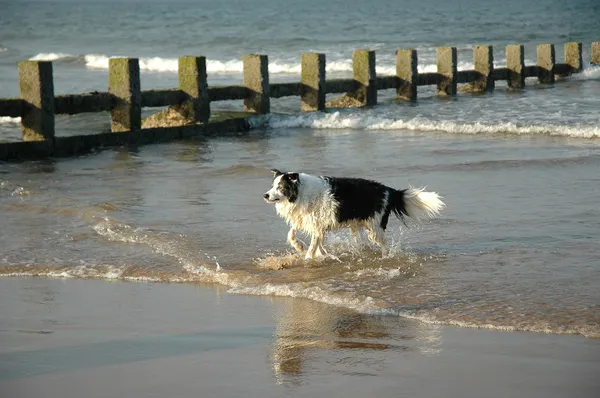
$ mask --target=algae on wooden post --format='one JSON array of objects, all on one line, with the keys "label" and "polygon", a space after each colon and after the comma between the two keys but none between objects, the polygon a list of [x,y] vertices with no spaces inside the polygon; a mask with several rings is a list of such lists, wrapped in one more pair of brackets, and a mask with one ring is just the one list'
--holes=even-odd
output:
[{"label": "algae on wooden post", "polygon": [[580,72],[583,68],[582,43],[578,42],[569,42],[564,44],[565,63],[571,67],[571,73]]},{"label": "algae on wooden post", "polygon": [[478,45],[474,47],[474,70],[479,73],[480,77],[475,81],[471,83],[472,90],[476,92],[489,91],[493,90],[495,87],[495,83],[492,74],[494,68],[493,47],[488,45]]},{"label": "algae on wooden post", "polygon": [[537,57],[538,75],[538,79],[540,83],[554,83],[555,81],[554,71],[555,59],[555,49],[553,44],[539,44],[537,47]]},{"label": "algae on wooden post", "polygon": [[375,66],[376,62],[375,56],[375,52],[370,50],[355,50],[353,53],[353,78],[357,85],[356,91],[347,94],[364,106],[370,106],[378,104],[377,103],[376,70]]},{"label": "algae on wooden post", "polygon": [[457,52],[456,47],[437,47],[437,72],[443,76],[437,85],[437,95],[456,95],[457,91]]},{"label": "algae on wooden post", "polygon": [[51,62],[43,61],[23,61],[18,64],[20,90],[23,101],[22,116],[22,135],[24,141],[33,141],[52,140],[55,135],[55,102],[53,82],[53,71]]},{"label": "algae on wooden post", "polygon": [[206,123],[210,117],[210,101],[208,92],[208,88],[206,68],[206,57],[183,56],[179,58],[179,64],[178,68],[179,78],[179,87],[181,91],[187,95],[188,99],[181,104],[175,106],[176,111],[191,124],[199,122]]},{"label": "algae on wooden post", "polygon": [[141,129],[141,95],[139,65],[139,60],[135,58],[111,58],[109,61],[109,92],[115,97],[116,102],[111,112],[111,131],[116,132],[133,131]]},{"label": "algae on wooden post", "polygon": [[507,84],[509,88],[525,88],[525,75],[524,70],[525,66],[524,61],[524,45],[507,45],[506,50],[507,67],[509,70]]},{"label": "algae on wooden post", "polygon": [[598,65],[600,65],[600,42],[592,42],[591,47],[591,64]]},{"label": "algae on wooden post", "polygon": [[315,53],[303,53],[301,60],[302,64],[301,75],[301,109],[304,111],[321,111],[325,109],[325,100],[326,62],[325,54]]},{"label": "algae on wooden post", "polygon": [[415,49],[399,49],[396,53],[396,74],[398,79],[397,96],[399,98],[413,101],[417,99],[417,80],[418,76],[417,63],[417,53]]},{"label": "algae on wooden post", "polygon": [[269,77],[268,72],[268,57],[265,55],[248,55],[243,57],[243,67],[244,85],[248,91],[247,96],[244,100],[244,107],[246,112],[250,112],[258,114],[265,114],[270,113]]}]

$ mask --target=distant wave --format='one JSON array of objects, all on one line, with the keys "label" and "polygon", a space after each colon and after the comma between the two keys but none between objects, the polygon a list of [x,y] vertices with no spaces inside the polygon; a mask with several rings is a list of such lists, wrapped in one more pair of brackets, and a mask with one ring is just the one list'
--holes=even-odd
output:
[{"label": "distant wave", "polygon": [[[109,59],[117,57],[98,54],[76,55],[65,53],[40,53],[30,59],[32,60],[45,61],[55,61],[67,63],[77,63],[91,69],[99,69],[104,70],[108,69]],[[141,71],[164,72],[169,72],[176,73],[178,70],[178,60],[174,58],[148,57],[143,57],[139,59],[140,67]],[[241,59],[225,60],[209,60],[207,62],[207,72],[217,74],[241,74],[243,71],[243,63]],[[269,72],[275,74],[294,74],[299,75],[301,72],[301,63],[272,60],[269,64]],[[327,61],[326,70],[331,73],[348,73],[352,72],[352,59]],[[394,75],[396,72],[396,65],[377,65],[377,73],[381,75]],[[437,68],[436,64],[427,64],[423,65],[419,65],[419,71],[424,73],[429,72],[435,72]],[[473,63],[465,62],[459,62],[458,66],[458,70],[473,69]]]},{"label": "distant wave", "polygon": [[385,130],[403,130],[429,132],[442,132],[454,134],[468,134],[472,135],[483,134],[542,135],[559,136],[579,138],[600,138],[600,126],[556,125],[543,124],[537,125],[521,125],[514,123],[502,123],[488,124],[476,122],[472,123],[463,123],[455,121],[438,121],[423,119],[413,119],[405,120],[373,115],[368,112],[352,113],[332,112],[334,113],[321,113],[290,115],[270,115],[263,117],[257,117],[252,120],[252,124],[256,127],[261,126],[272,128],[292,128],[297,127],[323,129]]},{"label": "distant wave", "polygon": [[5,124],[20,124],[21,122],[21,118],[19,117],[14,117],[0,116],[0,125]]}]

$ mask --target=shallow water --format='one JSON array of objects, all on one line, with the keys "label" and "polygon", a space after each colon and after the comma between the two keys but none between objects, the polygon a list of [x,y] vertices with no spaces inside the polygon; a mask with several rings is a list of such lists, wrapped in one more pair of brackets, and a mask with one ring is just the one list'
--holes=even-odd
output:
[{"label": "shallow water", "polygon": [[[418,9],[381,0],[370,5],[331,1],[325,4],[274,2],[267,4],[235,1],[162,4],[158,2],[18,2],[5,5],[0,20],[0,97],[18,96],[16,62],[25,59],[53,59],[56,94],[106,90],[108,57],[122,55],[141,57],[143,89],[177,87],[176,58],[187,53],[208,56],[209,84],[235,84],[242,79],[241,55],[254,52],[269,54],[272,81],[298,81],[301,51],[326,52],[329,78],[351,74],[351,52],[358,47],[377,50],[378,74],[394,74],[394,51],[398,48],[417,47],[420,71],[435,71],[435,46],[454,45],[459,48],[459,69],[472,68],[472,44],[494,44],[496,66],[504,65],[504,45],[525,43],[527,65],[535,64],[535,44],[548,42],[557,44],[557,62],[562,62],[562,42],[583,41],[585,72],[546,86],[528,78],[526,90],[509,90],[500,81],[493,93],[438,99],[432,87],[420,87],[418,103],[397,102],[391,90],[380,92],[377,108],[299,115],[299,98],[273,100],[274,115],[253,119],[254,129],[246,136],[117,149],[69,160],[0,164],[0,274],[185,282],[206,281],[225,285],[233,293],[305,297],[366,313],[391,314],[431,323],[572,334],[600,338],[599,208],[600,67],[588,65],[590,42],[598,40],[598,3],[584,0],[566,6],[554,0],[526,4],[511,1],[496,5],[470,0],[459,4],[432,0]],[[270,167],[320,174],[372,178],[397,188],[425,185],[443,195],[448,206],[440,219],[405,229],[397,219],[391,222],[387,233],[393,249],[391,258],[381,259],[373,247],[354,248],[345,232],[329,235],[327,244],[341,260],[307,264],[290,254],[285,242],[286,226],[260,197],[270,184]],[[107,113],[57,117],[57,135],[99,132],[110,127]],[[20,140],[20,126],[17,118],[0,118],[0,140]],[[214,104],[213,109],[241,109],[240,102]],[[366,24],[364,14],[380,23]],[[47,35],[35,29],[42,24]]]},{"label": "shallow water", "polygon": [[[205,281],[225,284],[232,293],[305,297],[367,313],[395,314],[428,322],[503,329],[582,334],[589,337],[600,337],[599,253],[597,249],[600,215],[597,206],[600,157],[595,140],[540,136],[469,135],[371,130],[286,128],[253,130],[248,136],[157,145],[131,150],[113,150],[69,160],[1,165],[0,215],[3,219],[1,269],[3,275],[40,275],[182,282]],[[345,232],[328,235],[327,243],[339,260],[306,263],[291,254],[285,242],[286,226],[260,196],[270,185],[270,166],[322,174],[370,177],[398,188],[425,185],[443,195],[448,206],[442,218],[406,229],[395,219],[387,231],[393,247],[391,258],[381,259],[377,250],[364,243],[363,249],[354,248]]]}]

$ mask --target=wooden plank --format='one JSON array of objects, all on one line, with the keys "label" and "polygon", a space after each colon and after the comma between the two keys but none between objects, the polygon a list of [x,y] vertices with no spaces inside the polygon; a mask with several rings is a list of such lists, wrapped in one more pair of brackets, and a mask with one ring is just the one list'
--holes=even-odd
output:
[{"label": "wooden plank", "polygon": [[10,98],[6,99],[0,99],[0,116],[16,117],[20,117],[22,113],[22,99],[18,98]]},{"label": "wooden plank", "polygon": [[55,114],[67,114],[71,115],[89,112],[97,112],[108,111],[112,108],[113,102],[113,96],[107,92],[94,92],[87,94],[65,95],[55,96]]},{"label": "wooden plank", "polygon": [[168,89],[164,90],[151,90],[141,91],[142,98],[141,102],[143,107],[156,107],[176,105],[181,103],[185,100],[186,96],[180,89]]},{"label": "wooden plank", "polygon": [[432,72],[430,73],[419,73],[417,77],[417,86],[432,85],[437,85],[441,79],[444,77],[436,72]]},{"label": "wooden plank", "polygon": [[325,89],[326,93],[344,93],[356,90],[355,89],[357,84],[354,79],[334,79],[327,81],[325,85]]},{"label": "wooden plank", "polygon": [[397,89],[398,85],[399,78],[396,76],[382,76],[380,77],[376,77],[376,86],[377,90],[393,89]]},{"label": "wooden plank", "polygon": [[301,83],[276,83],[274,84],[270,84],[270,98],[277,98],[293,96],[301,96],[301,87],[302,87]]},{"label": "wooden plank", "polygon": [[210,101],[240,100],[245,99],[247,95],[247,91],[246,87],[242,86],[216,86],[210,87],[210,85],[208,89]]}]

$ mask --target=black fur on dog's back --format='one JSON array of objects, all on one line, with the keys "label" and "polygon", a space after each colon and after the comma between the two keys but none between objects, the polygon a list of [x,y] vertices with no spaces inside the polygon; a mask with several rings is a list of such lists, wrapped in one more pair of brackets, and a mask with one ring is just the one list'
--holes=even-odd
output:
[{"label": "black fur on dog's back", "polygon": [[[337,222],[342,223],[353,220],[366,220],[375,216],[376,212],[382,214],[381,225],[382,229],[386,229],[390,213],[393,212],[404,224],[404,215],[407,215],[404,202],[404,194],[405,190],[399,191],[375,181],[358,178],[323,177],[330,185],[332,194],[334,198],[339,204],[336,214]],[[387,204],[384,202],[387,195]]]}]

